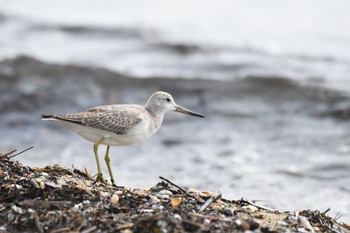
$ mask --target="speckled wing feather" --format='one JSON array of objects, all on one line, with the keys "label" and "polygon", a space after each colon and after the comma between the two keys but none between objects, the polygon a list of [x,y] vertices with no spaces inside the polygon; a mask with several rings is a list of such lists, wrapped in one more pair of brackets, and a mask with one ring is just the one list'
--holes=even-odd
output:
[{"label": "speckled wing feather", "polygon": [[107,106],[101,106],[88,109],[82,112],[77,113],[73,114],[66,114],[52,115],[56,118],[59,119],[73,122],[92,127],[113,132],[122,135],[127,133],[131,129],[141,122],[140,113],[136,107],[139,106],[123,105],[109,105]]}]

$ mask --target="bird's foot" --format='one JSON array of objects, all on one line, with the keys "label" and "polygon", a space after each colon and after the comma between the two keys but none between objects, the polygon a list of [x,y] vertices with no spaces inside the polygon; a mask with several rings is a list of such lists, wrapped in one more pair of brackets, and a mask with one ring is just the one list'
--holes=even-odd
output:
[{"label": "bird's foot", "polygon": [[[98,173],[93,177],[96,177],[95,181],[93,182],[94,184],[98,182],[100,182],[106,185],[108,184],[107,180],[105,179],[104,178],[102,174],[103,173]],[[121,186],[116,185],[115,181],[113,180],[115,179],[111,179],[111,185],[114,187],[119,188],[123,188],[125,187]]]},{"label": "bird's foot", "polygon": [[113,178],[111,178],[111,182],[112,186],[117,187],[118,187],[115,182]]},{"label": "bird's foot", "polygon": [[94,182],[95,185],[96,182],[100,182],[104,184],[109,184],[107,182],[103,177],[102,173],[98,173],[96,178]]}]

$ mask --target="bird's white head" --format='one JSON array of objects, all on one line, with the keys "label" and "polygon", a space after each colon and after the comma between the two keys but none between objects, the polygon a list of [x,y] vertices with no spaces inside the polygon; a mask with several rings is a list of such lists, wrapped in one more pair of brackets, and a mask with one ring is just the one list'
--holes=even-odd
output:
[{"label": "bird's white head", "polygon": [[200,117],[204,117],[203,115],[192,111],[185,108],[181,106],[176,104],[172,96],[168,93],[160,91],[153,93],[149,99],[145,107],[147,110],[156,115],[159,114],[164,114],[168,111],[175,111],[194,116]]}]

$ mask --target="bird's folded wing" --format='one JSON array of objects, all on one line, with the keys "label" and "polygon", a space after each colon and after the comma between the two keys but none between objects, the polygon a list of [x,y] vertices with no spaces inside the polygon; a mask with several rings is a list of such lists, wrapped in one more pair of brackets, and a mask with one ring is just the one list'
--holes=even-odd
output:
[{"label": "bird's folded wing", "polygon": [[143,120],[140,117],[140,112],[135,109],[119,107],[120,108],[116,109],[109,107],[109,108],[101,106],[102,107],[91,108],[83,112],[72,114],[67,114],[55,115],[55,118],[81,124],[95,128],[112,132],[122,135],[127,133],[131,129],[133,128]]}]

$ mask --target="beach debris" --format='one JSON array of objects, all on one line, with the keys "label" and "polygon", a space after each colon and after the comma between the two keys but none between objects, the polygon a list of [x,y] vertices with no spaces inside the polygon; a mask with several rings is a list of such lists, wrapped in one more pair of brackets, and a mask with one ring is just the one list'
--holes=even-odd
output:
[{"label": "beach debris", "polygon": [[212,203],[220,198],[221,198],[222,194],[220,193],[216,194],[218,195],[214,195],[212,196],[200,207],[199,212],[203,212],[206,208],[208,208],[211,203],[212,205]]},{"label": "beach debris", "polygon": [[174,198],[171,200],[171,204],[173,207],[177,207],[180,203],[181,205],[182,199],[182,198]]},{"label": "beach debris", "polygon": [[42,168],[32,168],[19,163],[2,154],[0,158],[0,231],[5,232],[101,232],[122,232],[126,233],[139,232],[250,232],[258,233],[299,232],[317,232],[350,233],[349,226],[327,216],[327,212],[304,210],[294,213],[277,211],[258,205],[254,202],[243,199],[239,200],[223,200],[221,193],[214,194],[210,192],[184,188],[170,180],[162,177],[160,182],[148,190],[127,188],[94,183],[84,171],[72,170],[55,165]]}]

